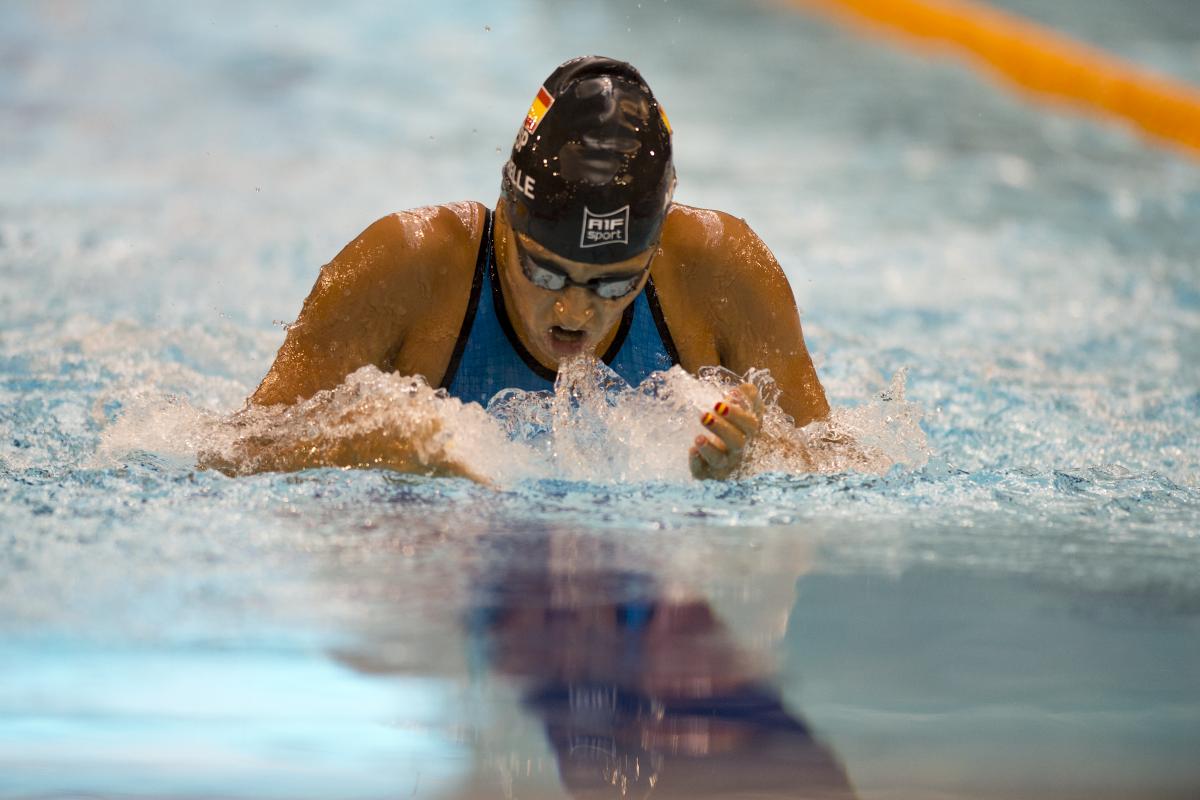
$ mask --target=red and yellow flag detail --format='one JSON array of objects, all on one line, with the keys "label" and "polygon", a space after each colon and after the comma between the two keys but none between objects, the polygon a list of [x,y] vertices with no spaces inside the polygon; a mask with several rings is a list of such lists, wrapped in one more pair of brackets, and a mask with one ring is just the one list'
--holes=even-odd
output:
[{"label": "red and yellow flag detail", "polygon": [[539,90],[531,105],[524,122],[524,129],[530,133],[534,132],[542,119],[554,102],[554,98],[549,93],[543,85]]},{"label": "red and yellow flag detail", "polygon": [[660,115],[664,124],[669,135],[673,135],[673,131],[667,115],[660,102],[659,107]]}]

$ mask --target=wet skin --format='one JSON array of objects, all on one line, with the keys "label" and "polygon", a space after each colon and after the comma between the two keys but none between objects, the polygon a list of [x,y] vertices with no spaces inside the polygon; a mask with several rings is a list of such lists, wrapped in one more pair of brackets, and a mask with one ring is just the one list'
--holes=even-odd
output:
[{"label": "wet skin", "polygon": [[[553,371],[557,369],[559,362],[586,352],[596,354],[604,353],[615,336],[623,313],[643,288],[649,275],[646,267],[657,248],[653,248],[624,261],[601,265],[592,265],[565,259],[545,249],[533,239],[517,233],[508,224],[505,203],[499,204],[496,243],[498,268],[506,309],[521,343],[542,365]],[[517,236],[527,257],[567,275],[572,283],[557,291],[540,288],[528,279],[521,268]],[[607,299],[579,285],[598,278],[633,277],[641,274],[635,290],[621,298]]]},{"label": "wet skin", "polygon": [[[423,376],[437,386],[444,376],[467,308],[485,213],[482,203],[457,203],[389,215],[373,224],[325,266],[267,375],[250,399],[255,405],[289,404],[340,384],[347,375],[368,363],[383,370]],[[648,258],[663,314],[679,354],[682,367],[692,373],[705,366],[721,366],[741,375],[751,368],[769,368],[781,392],[779,405],[800,426],[828,415],[829,405],[808,353],[790,285],[772,254],[745,222],[724,213],[674,204],[667,215],[659,248],[615,264],[594,265],[562,259],[524,236],[520,245],[534,258],[548,262],[576,283],[643,270]],[[530,283],[520,268],[515,237],[501,200],[497,208],[494,243],[506,309],[521,342],[538,361],[550,369],[580,352],[602,353],[614,337],[622,314],[638,293],[607,300],[578,285],[551,292]],[[758,430],[763,405],[752,385],[744,384],[711,410],[698,410],[700,433],[687,456],[697,478],[725,478],[735,473],[747,445]],[[293,469],[319,465],[281,447],[277,458],[257,459],[262,468]],[[340,448],[331,462],[359,466],[351,448]],[[374,458],[375,465],[407,469],[403,456],[391,461]],[[435,470],[456,474],[456,465],[434,465]]]}]

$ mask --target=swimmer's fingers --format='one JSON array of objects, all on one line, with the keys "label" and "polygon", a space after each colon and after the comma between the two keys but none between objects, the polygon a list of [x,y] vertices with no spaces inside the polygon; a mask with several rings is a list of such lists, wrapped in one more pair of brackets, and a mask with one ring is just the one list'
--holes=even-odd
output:
[{"label": "swimmer's fingers", "polygon": [[763,404],[760,394],[754,385],[747,382],[728,393],[709,411],[702,413],[700,420],[708,432],[705,436],[698,437],[689,452],[689,465],[694,478],[727,479],[741,463],[747,446],[760,429]]},{"label": "swimmer's fingers", "polygon": [[727,447],[723,442],[710,436],[697,437],[697,448],[701,457],[710,468],[718,469],[726,466],[730,455]]},{"label": "swimmer's fingers", "polygon": [[736,465],[736,460],[731,458],[725,443],[710,434],[698,436],[689,451],[689,464],[694,477],[700,479],[723,479],[728,477]]},{"label": "swimmer's fingers", "polygon": [[689,449],[689,466],[692,476],[697,479],[701,479],[707,477],[707,469],[705,463],[700,455],[698,446],[694,445]]},{"label": "swimmer's fingers", "polygon": [[712,410],[701,414],[701,424],[721,441],[727,454],[736,458],[744,448],[748,438],[756,428],[756,421],[749,413],[733,404],[722,401],[717,403]]},{"label": "swimmer's fingers", "polygon": [[749,442],[759,431],[761,424],[762,403],[756,388],[751,383],[745,383],[727,394],[708,411],[701,414],[701,424],[713,434],[717,436],[723,444],[727,456],[736,462],[740,460],[743,451]]},{"label": "swimmer's fingers", "polygon": [[756,386],[750,382],[744,382],[726,396],[732,398],[735,403],[748,411],[756,420],[760,420],[764,411],[764,402]]},{"label": "swimmer's fingers", "polygon": [[763,409],[763,403],[755,386],[750,383],[745,383],[724,396],[713,408],[713,414],[718,418],[729,422],[741,432],[744,438],[748,440],[757,434],[760,428]]}]

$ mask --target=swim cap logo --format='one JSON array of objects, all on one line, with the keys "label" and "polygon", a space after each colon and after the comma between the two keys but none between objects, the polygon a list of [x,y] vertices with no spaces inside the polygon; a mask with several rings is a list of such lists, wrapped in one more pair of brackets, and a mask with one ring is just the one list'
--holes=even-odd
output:
[{"label": "swim cap logo", "polygon": [[612,244],[629,244],[629,217],[630,205],[605,214],[595,214],[584,206],[580,245],[581,249]]},{"label": "swim cap logo", "polygon": [[539,90],[532,103],[523,124],[523,129],[531,134],[535,132],[542,119],[554,102],[553,96],[542,86]]}]

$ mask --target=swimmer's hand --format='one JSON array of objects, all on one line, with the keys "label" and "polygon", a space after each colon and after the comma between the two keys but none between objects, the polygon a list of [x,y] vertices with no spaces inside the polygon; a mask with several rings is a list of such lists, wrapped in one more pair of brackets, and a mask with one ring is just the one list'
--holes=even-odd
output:
[{"label": "swimmer's hand", "polygon": [[703,413],[700,420],[706,431],[696,439],[689,451],[689,464],[692,476],[698,479],[728,479],[742,465],[748,448],[759,433],[764,406],[761,396],[754,384],[746,382],[725,395],[711,410]]}]

